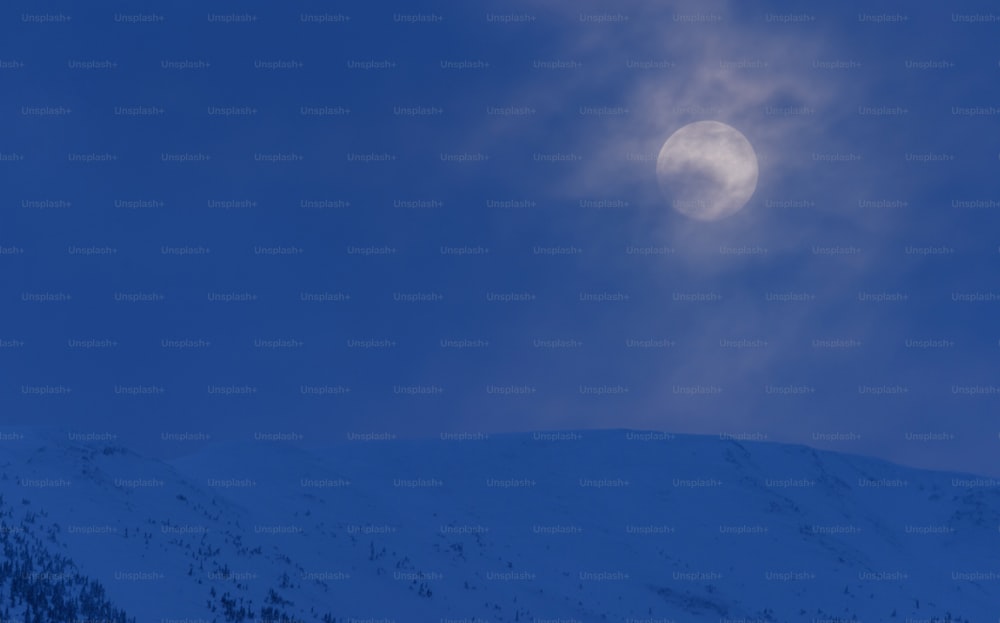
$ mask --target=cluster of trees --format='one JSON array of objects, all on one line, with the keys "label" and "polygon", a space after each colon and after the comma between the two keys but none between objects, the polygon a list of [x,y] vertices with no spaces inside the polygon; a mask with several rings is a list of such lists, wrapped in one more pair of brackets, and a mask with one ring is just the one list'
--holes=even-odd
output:
[{"label": "cluster of trees", "polygon": [[[214,613],[221,613],[224,623],[305,623],[301,618],[297,618],[284,611],[280,606],[293,606],[293,602],[284,598],[274,589],[270,589],[264,605],[259,608],[255,608],[252,602],[240,597],[233,596],[227,591],[220,596],[214,587],[210,591],[211,598],[208,602],[208,608]],[[321,620],[322,623],[337,623],[337,619],[330,613],[324,614],[320,620],[317,613],[312,611],[313,621]]]},{"label": "cluster of trees", "polygon": [[26,512],[19,523],[14,520],[13,511],[4,505],[3,497],[0,495],[0,620],[33,623],[96,621],[107,623],[136,623],[134,619],[108,601],[104,586],[80,573],[71,559],[49,552],[42,539],[34,534],[33,527],[35,517],[32,512]]}]

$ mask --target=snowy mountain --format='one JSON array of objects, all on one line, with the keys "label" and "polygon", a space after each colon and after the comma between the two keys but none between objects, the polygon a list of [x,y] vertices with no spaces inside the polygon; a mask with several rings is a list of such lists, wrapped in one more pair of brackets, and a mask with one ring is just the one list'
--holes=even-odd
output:
[{"label": "snowy mountain", "polygon": [[362,436],[318,452],[268,440],[209,444],[195,454],[167,462],[147,458],[103,441],[80,441],[52,431],[20,430],[0,433],[0,615],[3,621],[107,620],[164,621],[453,622],[462,621],[688,623],[883,621],[996,621],[1000,615],[1000,492],[995,481],[968,475],[916,470],[865,457],[817,451],[807,447],[696,436],[618,430],[498,435],[455,435],[445,439],[408,441]]}]

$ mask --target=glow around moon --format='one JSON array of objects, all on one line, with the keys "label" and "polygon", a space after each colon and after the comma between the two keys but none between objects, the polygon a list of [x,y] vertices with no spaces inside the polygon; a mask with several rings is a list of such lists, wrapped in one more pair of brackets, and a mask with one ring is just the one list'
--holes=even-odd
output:
[{"label": "glow around moon", "polygon": [[684,126],[672,134],[663,145],[657,159],[656,174],[661,189],[673,208],[689,217],[705,221],[715,221],[732,215],[743,207],[755,191],[758,177],[758,162],[753,148],[745,136],[733,127],[717,121],[698,121]]}]

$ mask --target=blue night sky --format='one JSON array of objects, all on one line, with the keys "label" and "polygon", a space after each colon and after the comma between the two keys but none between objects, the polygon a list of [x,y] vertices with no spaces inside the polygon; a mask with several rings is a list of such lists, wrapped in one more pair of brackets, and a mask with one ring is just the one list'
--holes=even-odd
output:
[{"label": "blue night sky", "polygon": [[[1000,474],[1000,17],[993,2],[934,3],[624,2],[334,2],[7,3],[0,11],[0,425],[48,424],[85,434],[112,434],[132,446],[167,457],[190,452],[199,442],[164,440],[164,434],[237,440],[277,431],[320,445],[360,432],[436,438],[440,433],[622,428],[736,435],[873,455],[911,465]],[[723,221],[701,222],[671,209],[656,181],[656,154],[674,130],[701,119],[726,122],[747,136],[760,161],[757,188],[744,209]]]}]

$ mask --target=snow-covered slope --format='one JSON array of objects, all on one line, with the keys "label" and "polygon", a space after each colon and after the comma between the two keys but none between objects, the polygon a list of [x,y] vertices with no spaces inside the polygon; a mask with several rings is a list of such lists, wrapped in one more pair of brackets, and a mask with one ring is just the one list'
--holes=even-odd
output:
[{"label": "snow-covered slope", "polygon": [[481,439],[346,442],[319,452],[270,441],[211,444],[197,454],[165,464],[104,443],[78,443],[53,433],[26,431],[0,445],[0,494],[9,513],[34,513],[27,529],[44,536],[49,550],[73,560],[80,571],[105,586],[110,601],[140,622],[173,619],[204,621],[250,620],[343,621],[596,621],[669,622],[996,621],[1000,615],[1000,492],[996,482],[967,475],[921,471],[863,457],[816,451],[806,447],[621,430],[502,435]]}]

